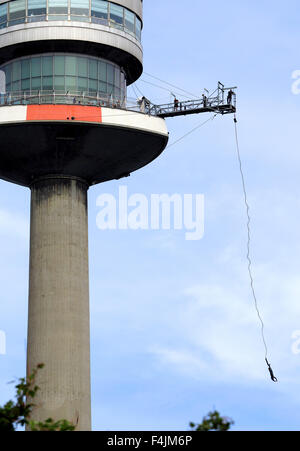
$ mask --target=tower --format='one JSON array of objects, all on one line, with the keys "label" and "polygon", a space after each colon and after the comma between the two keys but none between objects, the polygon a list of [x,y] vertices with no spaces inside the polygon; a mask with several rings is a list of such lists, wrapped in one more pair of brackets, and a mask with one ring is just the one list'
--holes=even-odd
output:
[{"label": "tower", "polygon": [[37,383],[41,388],[35,400],[36,406],[31,417],[35,420],[66,419],[76,424],[76,430],[89,430],[91,426],[90,403],[90,360],[89,309],[87,207],[87,193],[90,186],[113,179],[119,179],[148,164],[164,150],[169,138],[164,119],[147,114],[147,100],[142,100],[139,104],[129,105],[125,89],[142,74],[142,0],[18,0],[6,1],[0,0],[0,81],[2,85],[0,99],[0,178],[31,189],[30,264],[27,369],[28,374],[38,363],[44,363],[45,367],[38,376]]}]

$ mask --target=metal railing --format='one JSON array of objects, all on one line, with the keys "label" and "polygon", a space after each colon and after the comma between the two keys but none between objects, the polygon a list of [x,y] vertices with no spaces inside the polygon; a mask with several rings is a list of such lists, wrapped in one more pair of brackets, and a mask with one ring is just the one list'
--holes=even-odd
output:
[{"label": "metal railing", "polygon": [[5,93],[0,93],[0,106],[17,105],[42,104],[63,104],[105,107],[137,112],[153,116],[164,118],[190,114],[194,114],[208,112],[214,112],[218,114],[231,114],[236,112],[236,95],[235,88],[225,88],[223,84],[219,82],[218,87],[211,95],[203,95],[201,99],[181,101],[175,98],[174,102],[161,105],[156,105],[146,98],[142,97],[138,99],[124,98],[120,98],[116,96],[95,92],[91,93],[82,91],[49,91],[45,90],[35,91],[16,91]]},{"label": "metal railing", "polygon": [[0,106],[24,105],[37,104],[62,104],[73,105],[96,106],[121,109],[123,110],[139,112],[149,114],[149,108],[151,107],[142,108],[138,100],[130,98],[120,98],[110,95],[105,95],[102,93],[88,93],[81,91],[52,91],[43,90],[39,91],[14,91],[6,93],[0,93]]},{"label": "metal railing", "polygon": [[228,114],[236,112],[236,87],[229,88],[225,88],[223,84],[219,82],[218,87],[211,95],[203,95],[201,99],[195,99],[184,101],[180,101],[176,98],[174,98],[174,102],[161,105],[151,105],[150,108],[149,113],[153,115],[165,118],[166,117],[172,117],[180,115],[190,114],[210,111],[222,114]]}]

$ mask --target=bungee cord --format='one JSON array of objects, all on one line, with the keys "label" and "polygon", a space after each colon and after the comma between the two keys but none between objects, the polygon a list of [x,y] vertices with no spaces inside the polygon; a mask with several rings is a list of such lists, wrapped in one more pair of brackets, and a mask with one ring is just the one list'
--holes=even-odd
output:
[{"label": "bungee cord", "polygon": [[254,280],[252,270],[251,247],[251,232],[250,223],[251,225],[250,208],[247,193],[245,180],[240,150],[239,143],[237,125],[237,119],[235,114],[234,118],[236,147],[240,173],[241,177],[244,197],[244,201],[246,209],[247,219],[247,252],[246,256],[248,263],[248,271],[250,282],[251,290],[254,302],[256,312],[259,320],[261,324],[261,334],[263,343],[265,350],[265,359],[270,375],[272,382],[278,382],[278,380],[275,376],[273,371],[271,365],[268,360],[268,349],[265,336],[265,326],[259,309],[257,297],[254,285]]}]

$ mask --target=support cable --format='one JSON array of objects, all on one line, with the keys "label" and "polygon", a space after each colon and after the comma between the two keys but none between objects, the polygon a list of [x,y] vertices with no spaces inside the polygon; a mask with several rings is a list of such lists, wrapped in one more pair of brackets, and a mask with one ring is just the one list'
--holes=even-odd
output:
[{"label": "support cable", "polygon": [[246,186],[242,163],[240,151],[238,135],[237,126],[237,120],[236,115],[234,117],[236,146],[239,165],[243,189],[244,199],[245,204],[246,208],[247,220],[247,232],[248,236],[247,243],[247,251],[248,271],[250,280],[250,284],[255,307],[259,320],[261,324],[261,334],[263,343],[265,350],[265,359],[270,375],[272,382],[278,382],[278,380],[275,376],[271,366],[268,360],[268,349],[265,337],[265,326],[259,309],[258,302],[254,285],[254,280],[252,272],[252,268],[251,251],[250,253],[251,245],[251,231],[250,226],[251,222],[250,211],[250,207],[248,201]]},{"label": "support cable", "polygon": [[175,145],[191,134],[195,131],[202,127],[203,126],[210,121],[214,120],[214,118],[218,115],[216,114],[215,114],[208,119],[197,126],[195,127],[187,133],[185,134],[175,141],[168,145],[166,149],[168,149],[173,146]]},{"label": "support cable", "polygon": [[[139,87],[136,82],[132,85],[130,86],[134,88],[141,94],[141,96],[145,96],[146,97]],[[168,90],[167,91],[169,92],[170,96],[171,99],[171,95],[172,95],[170,91]],[[171,104],[171,100],[169,100],[170,102]],[[137,96],[138,98],[138,95]]]},{"label": "support cable", "polygon": [[[167,88],[151,82],[147,81],[143,79],[139,79],[139,82],[142,82],[158,88],[166,91],[170,93],[172,93],[171,90]],[[186,98],[188,99],[190,98],[190,94],[189,96],[182,94],[180,94],[181,96]],[[178,92],[177,94],[179,94]]]},{"label": "support cable", "polygon": [[[139,97],[137,93],[134,85],[133,84],[129,87],[131,87],[137,99]],[[137,89],[139,88],[137,87],[136,87]]]},{"label": "support cable", "polygon": [[150,74],[144,71],[143,73],[148,76],[161,82],[172,87],[185,93],[194,97],[199,98],[199,95],[196,95],[189,92],[181,88],[157,77]]}]

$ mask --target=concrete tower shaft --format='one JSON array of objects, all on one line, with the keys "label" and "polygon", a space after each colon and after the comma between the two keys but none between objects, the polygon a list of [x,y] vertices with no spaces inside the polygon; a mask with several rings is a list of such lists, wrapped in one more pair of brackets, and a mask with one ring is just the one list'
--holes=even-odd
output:
[{"label": "concrete tower shaft", "polygon": [[37,376],[37,385],[41,387],[34,400],[37,407],[32,418],[38,421],[44,421],[48,418],[59,419],[67,419],[77,425],[77,430],[89,430],[91,426],[90,399],[89,308],[88,249],[87,206],[87,184],[81,180],[54,176],[41,179],[35,182],[31,188],[30,278],[29,289],[28,347],[27,362],[29,372],[40,363],[44,363],[45,367]]}]

